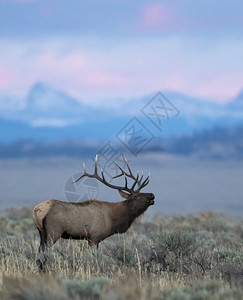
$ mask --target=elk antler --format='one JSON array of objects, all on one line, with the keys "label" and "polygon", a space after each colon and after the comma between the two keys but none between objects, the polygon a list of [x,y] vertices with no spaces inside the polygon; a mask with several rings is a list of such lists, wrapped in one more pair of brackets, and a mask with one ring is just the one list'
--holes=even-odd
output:
[{"label": "elk antler", "polygon": [[[125,162],[129,173],[125,172],[117,163],[115,163],[119,169],[120,169],[121,173],[111,178],[115,179],[124,175],[126,180],[127,176],[128,177],[133,179],[134,181],[133,186],[132,184],[131,190],[134,192],[138,192],[148,184],[150,180],[150,173],[147,178],[142,182],[143,176],[143,171],[140,179],[139,178],[139,173],[137,170],[137,176],[135,177],[132,172],[126,158],[124,157]],[[138,185],[138,189],[134,191],[136,184]]]},{"label": "elk antler", "polygon": [[[123,186],[119,186],[113,185],[106,181],[102,167],[101,169],[101,178],[98,174],[98,166],[97,168],[98,155],[96,155],[94,173],[89,175],[86,171],[86,167],[84,163],[83,165],[84,169],[84,173],[77,179],[73,182],[75,183],[80,180],[84,177],[88,177],[97,179],[98,180],[107,186],[113,189],[116,189],[122,191],[126,191],[131,194],[134,193],[138,192],[148,184],[150,179],[150,175],[142,182],[143,177],[143,173],[140,179],[139,178],[139,172],[137,172],[137,176],[136,177],[133,175],[131,170],[126,159],[124,157],[126,165],[128,169],[129,173],[125,172],[118,164],[116,164],[118,168],[119,168],[121,172],[122,173],[118,175],[113,177],[113,179],[116,178],[120,177],[124,175],[125,177],[125,185]],[[128,187],[128,184],[127,177],[131,178],[135,181],[134,182],[131,188]],[[134,191],[136,184],[138,185],[138,189]]]}]

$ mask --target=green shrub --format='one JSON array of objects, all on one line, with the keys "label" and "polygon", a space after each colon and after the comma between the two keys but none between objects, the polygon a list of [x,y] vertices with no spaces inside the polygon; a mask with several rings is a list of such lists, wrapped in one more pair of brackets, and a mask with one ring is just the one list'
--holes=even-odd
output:
[{"label": "green shrub", "polygon": [[209,299],[213,300],[216,299],[216,296],[221,287],[220,283],[216,281],[213,281],[205,283],[200,281],[199,282],[195,281],[192,285],[177,289],[168,289],[162,292],[162,294],[165,299],[172,300],[200,300]]},{"label": "green shrub", "polygon": [[155,247],[154,251],[159,263],[163,265],[163,271],[182,272],[187,272],[185,273],[191,272],[190,265],[192,258],[192,253],[196,250],[198,246],[196,242],[195,237],[189,234],[181,232],[177,232],[169,233],[164,232],[156,237],[155,242]]},{"label": "green shrub", "polygon": [[213,269],[211,273],[211,277],[216,278],[220,278],[220,277],[224,280],[229,283],[231,287],[235,286],[236,287],[243,287],[243,264],[238,265],[238,264],[227,262],[229,263],[227,263],[220,265],[219,265]]},{"label": "green shrub", "polygon": [[1,231],[0,248],[0,299],[113,299],[207,299],[211,300],[232,299],[243,299],[243,282],[242,278],[243,264],[243,253],[242,249],[243,235],[243,222],[228,219],[220,215],[209,213],[205,213],[192,217],[166,217],[158,215],[154,218],[145,216],[141,218],[123,235],[114,235],[101,242],[98,249],[89,247],[87,241],[65,240],[61,239],[52,247],[46,251],[47,265],[47,273],[40,275],[35,261],[38,256],[39,236],[34,226],[30,209],[16,210],[1,213],[0,220]]},{"label": "green shrub", "polygon": [[135,265],[137,261],[134,251],[126,246],[119,244],[115,244],[114,246],[113,244],[109,250],[113,259],[119,266],[129,266],[131,267]]},{"label": "green shrub", "polygon": [[14,277],[16,276],[8,276],[3,278],[2,289],[0,292],[0,298],[5,300],[34,300],[32,299],[39,300],[47,299],[60,300],[64,300],[68,299],[68,295],[67,295],[66,291],[58,280],[50,276],[46,276],[42,277],[38,276],[34,276],[30,277],[22,276]]},{"label": "green shrub", "polygon": [[177,257],[182,256],[188,255],[189,254],[197,248],[197,245],[195,239],[196,238],[191,235],[186,233],[180,232],[178,232],[168,233],[165,232],[157,236],[156,242],[156,246],[161,248],[162,249],[168,250],[174,253]]},{"label": "green shrub", "polygon": [[64,286],[67,288],[68,294],[70,298],[87,299],[93,300],[94,299],[100,299],[103,291],[106,286],[108,285],[109,281],[108,279],[104,278],[99,278],[97,279],[92,279],[81,282],[73,280],[63,280]]}]

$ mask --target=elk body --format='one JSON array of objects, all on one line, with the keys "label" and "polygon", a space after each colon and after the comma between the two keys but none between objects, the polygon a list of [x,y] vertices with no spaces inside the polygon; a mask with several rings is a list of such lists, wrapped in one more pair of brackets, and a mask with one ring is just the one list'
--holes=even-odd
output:
[{"label": "elk body", "polygon": [[[125,233],[135,219],[147,210],[149,206],[154,204],[154,194],[150,193],[140,193],[141,189],[145,187],[149,182],[150,178],[149,176],[142,182],[143,174],[140,179],[138,172],[136,177],[134,176],[126,160],[125,160],[128,172],[125,172],[121,167],[117,165],[121,173],[113,178],[124,176],[125,182],[125,186],[117,186],[107,182],[104,176],[103,170],[101,168],[101,176],[98,175],[97,164],[97,155],[95,162],[95,169],[93,174],[88,174],[84,164],[84,174],[74,181],[76,182],[85,177],[95,178],[110,188],[118,190],[120,194],[125,200],[118,203],[94,200],[89,200],[79,203],[65,202],[57,200],[48,200],[41,203],[34,208],[33,213],[33,218],[40,235],[40,243],[39,252],[44,251],[46,247],[54,244],[59,238],[84,239],[88,240],[89,244],[98,246],[99,242],[112,235],[118,233]],[[133,183],[131,188],[128,187],[128,178],[132,179]],[[40,268],[44,267],[39,262]]]}]

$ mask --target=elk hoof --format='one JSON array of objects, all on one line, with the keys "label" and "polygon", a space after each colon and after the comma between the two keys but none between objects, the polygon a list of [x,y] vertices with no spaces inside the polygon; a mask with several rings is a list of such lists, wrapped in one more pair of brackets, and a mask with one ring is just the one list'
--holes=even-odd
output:
[{"label": "elk hoof", "polygon": [[44,272],[46,272],[46,266],[45,268],[46,259],[44,258],[38,258],[36,261],[37,266],[39,270],[39,271]]}]

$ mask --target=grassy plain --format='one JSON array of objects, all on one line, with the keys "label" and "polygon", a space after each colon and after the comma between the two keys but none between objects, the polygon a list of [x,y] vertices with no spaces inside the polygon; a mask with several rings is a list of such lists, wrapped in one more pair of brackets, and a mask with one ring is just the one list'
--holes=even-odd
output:
[{"label": "grassy plain", "polygon": [[39,273],[35,263],[39,241],[38,233],[33,224],[31,207],[20,209],[10,209],[1,213],[0,218],[0,299],[7,299],[113,299],[215,299],[243,299],[243,221],[229,219],[222,215],[206,212],[191,216],[168,217],[160,214],[151,216],[145,215],[138,219],[124,235],[115,235],[100,243],[100,247],[97,252],[96,248],[89,248],[86,241],[59,240],[53,248],[47,253],[48,261],[48,271],[44,274]]}]

